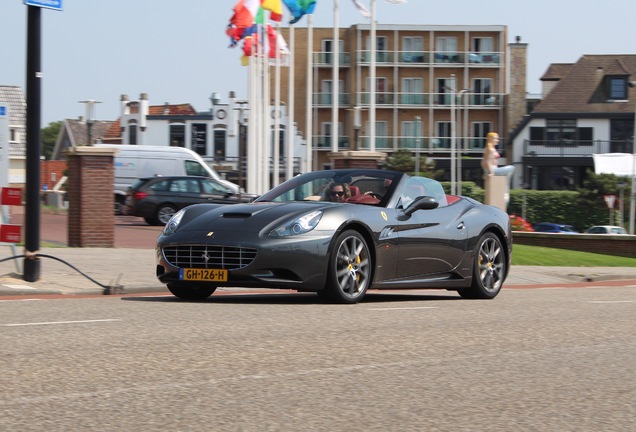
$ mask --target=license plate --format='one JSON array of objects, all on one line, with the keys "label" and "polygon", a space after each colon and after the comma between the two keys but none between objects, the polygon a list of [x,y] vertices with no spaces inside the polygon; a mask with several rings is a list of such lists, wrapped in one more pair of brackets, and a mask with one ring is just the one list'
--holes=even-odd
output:
[{"label": "license plate", "polygon": [[179,280],[194,281],[221,282],[227,282],[228,278],[228,271],[224,269],[208,269],[186,268],[180,268],[179,271]]}]

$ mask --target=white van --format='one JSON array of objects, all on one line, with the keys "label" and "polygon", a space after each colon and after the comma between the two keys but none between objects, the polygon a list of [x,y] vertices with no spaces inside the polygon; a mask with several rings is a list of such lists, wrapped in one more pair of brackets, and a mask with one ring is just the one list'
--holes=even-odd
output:
[{"label": "white van", "polygon": [[239,193],[239,186],[223,179],[195,152],[187,148],[168,146],[128,145],[108,144],[96,144],[95,147],[114,148],[119,150],[114,159],[114,186],[115,214],[121,214],[124,207],[127,190],[136,180],[143,177],[192,175],[209,177],[221,182],[236,193]]}]

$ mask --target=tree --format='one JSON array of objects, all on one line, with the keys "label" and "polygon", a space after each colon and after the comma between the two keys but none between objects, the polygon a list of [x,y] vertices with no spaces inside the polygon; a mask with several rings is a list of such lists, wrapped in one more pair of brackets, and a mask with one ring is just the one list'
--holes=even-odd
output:
[{"label": "tree", "polygon": [[[411,150],[405,149],[401,149],[392,153],[386,160],[385,165],[387,169],[407,173],[414,173],[415,169],[415,159]],[[435,179],[439,177],[443,172],[443,170],[435,170],[435,161],[426,157],[422,157],[420,163],[420,172],[414,174],[417,175]]]},{"label": "tree", "polygon": [[45,160],[50,160],[57,138],[62,127],[62,121],[55,122],[49,123],[49,125],[41,130],[41,138],[42,144],[41,151],[41,155],[44,156]]}]

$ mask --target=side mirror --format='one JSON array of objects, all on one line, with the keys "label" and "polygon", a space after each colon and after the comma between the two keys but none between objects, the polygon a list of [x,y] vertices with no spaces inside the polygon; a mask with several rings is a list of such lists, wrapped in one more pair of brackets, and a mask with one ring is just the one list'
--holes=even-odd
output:
[{"label": "side mirror", "polygon": [[418,210],[431,210],[437,208],[439,204],[434,197],[430,196],[421,196],[417,198],[403,211],[404,215],[409,216],[413,213]]}]

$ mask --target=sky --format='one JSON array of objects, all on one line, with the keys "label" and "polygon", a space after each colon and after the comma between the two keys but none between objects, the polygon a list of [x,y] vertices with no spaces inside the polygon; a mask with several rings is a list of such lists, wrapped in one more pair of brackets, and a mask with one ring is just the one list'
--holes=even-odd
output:
[{"label": "sky", "polygon": [[[151,105],[190,103],[198,111],[210,110],[210,95],[216,91],[226,103],[230,91],[234,91],[238,98],[247,98],[247,68],[240,65],[241,48],[229,48],[229,38],[224,34],[236,0],[62,0],[63,11],[42,9],[42,124],[84,116],[87,108],[79,101],[92,99],[101,102],[95,106],[94,120],[116,120],[120,115],[119,102],[121,94],[128,94],[131,100],[138,100],[141,93],[147,93]],[[517,35],[528,47],[527,92],[541,93],[540,78],[551,63],[574,63],[584,54],[636,54],[636,0],[532,0],[527,2],[494,0],[457,0],[449,1],[409,0],[404,4],[391,4],[383,0],[376,0],[377,21],[381,24],[459,25],[504,25],[508,27],[508,42],[514,42]],[[22,0],[0,0],[0,85],[17,85],[25,91],[27,8]],[[313,27],[332,27],[334,22],[334,0],[317,0],[313,21]],[[349,0],[339,0],[339,27],[368,23]],[[289,16],[284,8],[283,27]],[[304,18],[297,26],[303,27],[307,24]],[[371,0],[359,0],[368,7]]]}]

